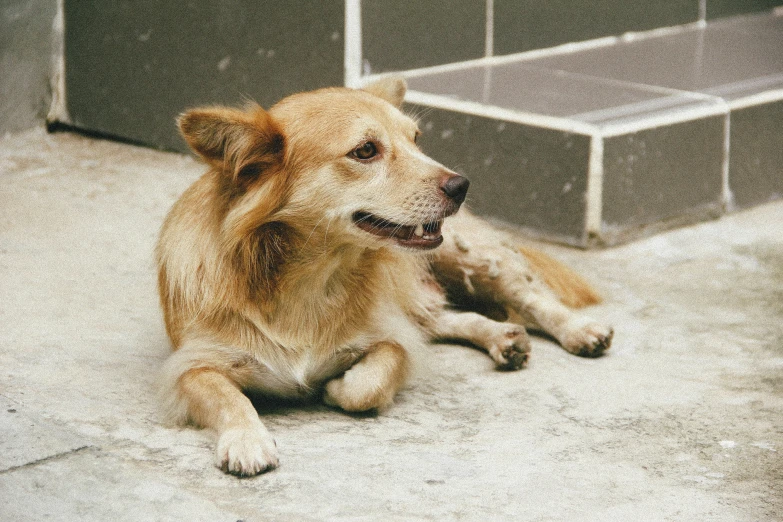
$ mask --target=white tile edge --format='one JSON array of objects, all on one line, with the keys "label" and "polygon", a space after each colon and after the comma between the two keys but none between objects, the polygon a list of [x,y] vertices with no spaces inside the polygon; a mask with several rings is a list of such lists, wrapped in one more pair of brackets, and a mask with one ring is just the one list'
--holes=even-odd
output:
[{"label": "white tile edge", "polygon": [[442,109],[511,122],[592,136],[599,133],[599,128],[593,125],[573,120],[501,108],[496,106],[460,100],[440,95],[432,94],[413,90],[409,90],[406,95],[406,102],[424,105]]},{"label": "white tile edge", "polygon": [[658,128],[663,126],[686,122],[716,116],[726,116],[730,110],[729,106],[726,102],[719,98],[715,98],[715,103],[707,106],[684,109],[670,112],[637,121],[627,123],[609,124],[601,127],[600,132],[603,137],[613,137]]},{"label": "white tile edge", "polygon": [[344,85],[348,87],[359,87],[362,82],[362,42],[361,19],[361,0],[345,0],[345,5],[344,70]]},{"label": "white tile edge", "polygon": [[783,89],[775,89],[736,99],[728,102],[728,106],[732,110],[742,109],[758,105],[775,102],[783,100]]},{"label": "white tile edge", "polygon": [[590,235],[600,236],[602,223],[603,185],[604,163],[604,144],[602,136],[592,136],[590,144],[589,163],[587,177],[585,223],[586,236],[585,241],[589,241]]}]

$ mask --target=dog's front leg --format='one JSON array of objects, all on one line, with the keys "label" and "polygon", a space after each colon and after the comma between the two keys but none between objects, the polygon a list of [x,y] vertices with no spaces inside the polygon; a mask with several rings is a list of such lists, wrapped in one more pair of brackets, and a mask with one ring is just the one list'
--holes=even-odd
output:
[{"label": "dog's front leg", "polygon": [[341,376],[326,382],[324,402],[331,406],[336,406],[351,412],[358,412],[384,408],[392,403],[394,396],[404,383],[410,366],[408,354],[402,346],[394,342],[380,342],[370,347],[362,358]]},{"label": "dog's front leg", "polygon": [[235,382],[219,371],[210,369],[196,368],[186,372],[178,379],[178,390],[179,400],[185,403],[188,417],[195,423],[203,427],[216,429],[218,436],[216,454],[216,465],[225,472],[240,476],[252,476],[278,467],[278,456],[275,442],[259,418],[257,411]]}]

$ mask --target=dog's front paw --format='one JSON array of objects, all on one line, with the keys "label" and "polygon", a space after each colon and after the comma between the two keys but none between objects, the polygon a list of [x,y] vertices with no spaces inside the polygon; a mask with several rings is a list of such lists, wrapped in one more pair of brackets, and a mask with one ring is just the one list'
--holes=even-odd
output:
[{"label": "dog's front paw", "polygon": [[231,428],[221,433],[217,442],[216,459],[216,465],[225,472],[242,477],[254,476],[276,468],[279,464],[276,445],[275,441],[263,426],[248,428]]},{"label": "dog's front paw", "polygon": [[611,327],[606,326],[595,323],[588,323],[572,329],[561,342],[562,346],[569,352],[579,356],[593,358],[600,357],[604,352],[610,348],[614,332]]},{"label": "dog's front paw", "polygon": [[516,325],[504,325],[504,327],[491,342],[488,348],[488,352],[496,364],[497,369],[502,370],[518,370],[525,367],[528,361],[530,352],[530,339],[524,327]]},{"label": "dog's front paw", "polygon": [[366,384],[364,379],[358,378],[355,371],[350,370],[343,377],[331,380],[326,385],[323,400],[326,405],[333,407],[338,407],[349,412],[363,412],[384,409],[393,403],[393,390],[386,389],[371,382]]},{"label": "dog's front paw", "polygon": [[326,382],[323,400],[327,405],[339,407],[348,412],[362,412],[384,409],[392,404],[394,395],[404,382],[409,366],[407,353],[401,345],[393,342],[380,342],[370,347],[363,358],[341,376]]}]

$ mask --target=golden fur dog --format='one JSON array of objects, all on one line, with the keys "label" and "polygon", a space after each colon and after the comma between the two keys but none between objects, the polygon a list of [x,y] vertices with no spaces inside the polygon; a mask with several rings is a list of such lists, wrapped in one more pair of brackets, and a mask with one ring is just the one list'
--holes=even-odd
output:
[{"label": "golden fur dog", "polygon": [[[519,369],[528,361],[529,343],[525,327],[540,329],[554,337],[568,352],[596,357],[609,347],[613,331],[572,310],[598,301],[598,297],[579,277],[543,254],[520,247],[516,238],[489,225],[460,208],[469,182],[423,154],[416,146],[417,124],[399,110],[405,91],[404,81],[390,78],[360,90],[333,88],[289,96],[267,111],[255,105],[244,111],[220,107],[198,108],[182,115],[178,124],[188,144],[209,164],[209,171],[191,186],[175,204],[164,223],[157,248],[160,299],[174,352],[164,366],[164,399],[169,419],[217,430],[216,464],[226,472],[244,476],[261,473],[279,465],[275,444],[246,393],[288,398],[317,398],[349,412],[386,408],[409,374],[411,353],[433,339],[463,339],[487,351],[500,369]],[[475,312],[457,311],[469,306],[501,313],[510,322],[500,322]]]}]

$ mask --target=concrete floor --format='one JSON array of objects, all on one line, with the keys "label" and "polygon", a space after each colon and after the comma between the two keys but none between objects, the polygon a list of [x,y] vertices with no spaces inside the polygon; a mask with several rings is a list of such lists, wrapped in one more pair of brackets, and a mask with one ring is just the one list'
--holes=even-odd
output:
[{"label": "concrete floor", "polygon": [[529,520],[602,521],[606,520],[757,521],[783,518],[783,201],[602,252],[584,252],[552,246],[542,247],[576,267],[600,288],[608,300],[592,313],[615,324],[615,343],[609,355],[593,361],[570,356],[548,340],[536,339],[530,368],[514,373],[498,373],[487,356],[467,347],[434,346],[426,372],[398,396],[397,404],[381,416],[351,416],[320,406],[274,406],[261,414],[280,446],[281,467],[268,475],[242,480],[225,475],[212,465],[213,440],[210,432],[163,427],[157,418],[154,394],[156,371],[169,353],[157,302],[151,249],[164,214],[177,196],[203,169],[191,158],[71,135],[34,131],[0,138],[0,520],[205,520]]}]

